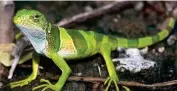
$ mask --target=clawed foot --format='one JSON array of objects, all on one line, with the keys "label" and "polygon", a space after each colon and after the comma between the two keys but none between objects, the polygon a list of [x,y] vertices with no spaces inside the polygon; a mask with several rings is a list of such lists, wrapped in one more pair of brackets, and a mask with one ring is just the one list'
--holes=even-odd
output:
[{"label": "clawed foot", "polygon": [[28,85],[31,81],[35,79],[35,76],[32,75],[27,78],[23,80],[15,82],[10,83],[10,85],[11,89],[17,87],[21,87],[25,85]]},{"label": "clawed foot", "polygon": [[41,79],[40,82],[44,82],[45,84],[40,85],[32,89],[33,91],[38,89],[43,88],[41,91],[44,91],[48,89],[51,89],[55,91],[59,91],[61,89],[57,88],[57,86],[50,83],[50,81],[43,79]]},{"label": "clawed foot", "polygon": [[109,91],[108,90],[112,82],[114,82],[114,84],[116,88],[117,91],[119,91],[118,82],[118,78],[116,77],[109,77],[105,80],[104,85],[108,84],[107,85],[107,86],[105,90],[105,91]]},{"label": "clawed foot", "polygon": [[[114,82],[115,88],[116,86],[116,91],[119,91],[118,82],[118,78],[116,77],[109,77],[105,80],[104,85],[108,84],[107,85],[107,86],[105,90],[105,91],[109,91],[108,90],[112,82]],[[124,86],[123,87],[126,91],[130,91],[130,89],[128,87]]]}]

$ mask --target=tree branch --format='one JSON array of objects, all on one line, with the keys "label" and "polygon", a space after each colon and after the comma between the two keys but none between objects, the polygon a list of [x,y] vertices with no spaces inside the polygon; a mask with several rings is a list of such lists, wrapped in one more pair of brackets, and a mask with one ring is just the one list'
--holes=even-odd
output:
[{"label": "tree branch", "polygon": [[[149,88],[154,87],[162,87],[169,86],[177,84],[177,80],[174,80],[165,82],[158,83],[146,84],[138,82],[128,81],[119,81],[119,84],[122,85],[126,86],[139,87],[145,87]],[[95,77],[82,77],[74,76],[70,76],[68,79],[68,81],[81,81],[94,83],[99,82],[103,83],[106,79],[105,78]],[[53,80],[58,80],[59,78],[59,76],[56,76],[52,78],[50,77],[46,77]]]},{"label": "tree branch", "polygon": [[127,8],[131,8],[131,6],[132,6],[134,2],[122,2],[124,1],[120,2],[121,1],[117,2],[119,1],[115,2],[114,2],[104,6],[100,8],[96,9],[92,11],[87,12],[76,15],[70,18],[67,18],[62,20],[58,23],[55,25],[59,26],[63,26],[67,27],[65,26],[70,26],[74,23],[82,22],[95,17],[101,16],[105,14],[110,13],[114,11],[118,11],[123,10]]}]

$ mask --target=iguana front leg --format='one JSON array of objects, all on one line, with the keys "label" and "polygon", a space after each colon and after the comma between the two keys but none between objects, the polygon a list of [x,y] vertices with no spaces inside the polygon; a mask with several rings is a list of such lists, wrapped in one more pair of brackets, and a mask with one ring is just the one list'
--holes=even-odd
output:
[{"label": "iguana front leg", "polygon": [[42,91],[44,91],[49,88],[55,90],[56,91],[60,91],[65,83],[67,79],[71,72],[71,69],[70,68],[63,58],[56,53],[51,53],[51,57],[54,63],[61,69],[62,73],[62,75],[61,75],[59,80],[58,81],[55,85],[51,84],[48,80],[41,79],[41,82],[45,82],[45,84],[38,86],[32,89],[35,90],[40,88],[44,88],[43,89]]},{"label": "iguana front leg", "polygon": [[33,52],[32,63],[32,74],[27,78],[23,80],[15,82],[10,83],[10,87],[13,88],[21,86],[19,87],[21,87],[28,84],[32,81],[36,79],[38,71],[39,63],[40,59],[39,55],[35,52]]}]

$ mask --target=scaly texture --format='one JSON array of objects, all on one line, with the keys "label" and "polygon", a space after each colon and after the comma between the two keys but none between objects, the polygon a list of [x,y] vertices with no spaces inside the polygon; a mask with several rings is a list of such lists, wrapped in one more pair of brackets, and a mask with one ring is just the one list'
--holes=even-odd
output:
[{"label": "scaly texture", "polygon": [[[119,79],[116,73],[115,68],[111,59],[110,55],[112,50],[114,50],[118,47],[133,48],[140,48],[148,46],[156,43],[162,40],[168,36],[170,32],[173,28],[175,23],[175,20],[171,17],[167,19],[164,23],[166,25],[158,34],[141,38],[133,39],[120,38],[115,36],[107,35],[102,34],[91,31],[77,30],[73,30],[67,29],[60,27],[55,26],[49,23],[46,19],[43,14],[35,10],[27,10],[23,9],[23,10],[18,11],[15,17],[14,18],[14,22],[19,29],[26,35],[32,44],[38,54],[41,54],[53,60],[54,63],[61,69],[62,73],[61,77],[55,85],[52,84],[47,80],[42,79],[41,82],[45,82],[45,84],[39,86],[34,88],[33,90],[40,89],[38,88],[43,88],[44,91],[48,88],[58,91],[60,91],[62,88],[71,72],[71,70],[67,63],[66,64],[65,59],[78,59],[88,57],[93,55],[97,53],[100,53],[103,57],[105,61],[109,76],[105,82],[106,85],[107,83],[106,91],[108,90],[111,83],[113,82],[115,86],[117,91],[119,91],[118,84]],[[39,59],[37,57],[35,52],[33,62],[33,73],[27,79],[20,81],[11,83],[11,88],[15,88],[14,87],[27,85],[30,82],[35,79],[37,75]]]}]

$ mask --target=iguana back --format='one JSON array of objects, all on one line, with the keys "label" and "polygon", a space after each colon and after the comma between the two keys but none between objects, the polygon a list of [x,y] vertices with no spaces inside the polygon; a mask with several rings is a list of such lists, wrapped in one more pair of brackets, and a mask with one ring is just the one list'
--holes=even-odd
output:
[{"label": "iguana back", "polygon": [[87,57],[93,55],[97,53],[99,53],[100,47],[101,45],[106,43],[111,45],[111,50],[114,50],[119,47],[128,48],[140,48],[152,45],[166,38],[170,33],[174,25],[175,20],[174,22],[173,18],[169,18],[163,23],[166,23],[166,26],[158,33],[154,35],[150,36],[146,36],[141,38],[131,39],[123,38],[115,36],[102,34],[97,32],[91,31],[82,30],[78,30],[68,29],[60,27],[52,26],[51,31],[53,34],[51,35],[59,34],[57,35],[56,36],[55,43],[51,43],[54,42],[49,40],[51,40],[49,37],[48,41],[52,42],[48,44],[55,44],[53,48],[63,57],[67,59],[75,59]]}]

